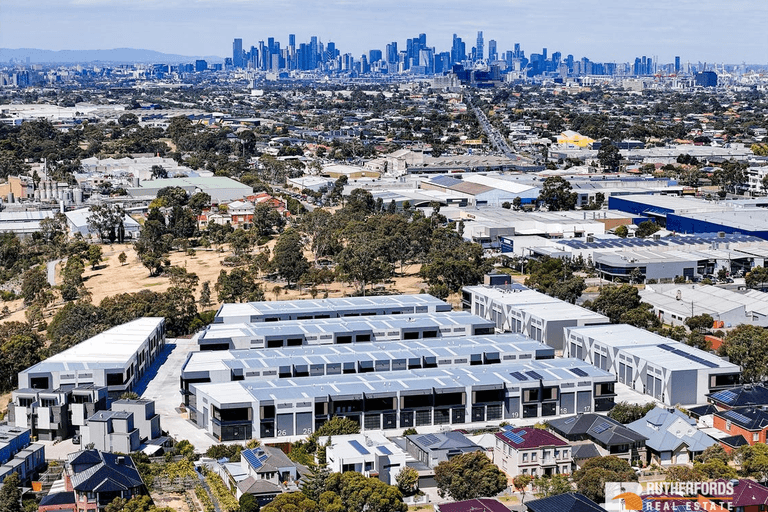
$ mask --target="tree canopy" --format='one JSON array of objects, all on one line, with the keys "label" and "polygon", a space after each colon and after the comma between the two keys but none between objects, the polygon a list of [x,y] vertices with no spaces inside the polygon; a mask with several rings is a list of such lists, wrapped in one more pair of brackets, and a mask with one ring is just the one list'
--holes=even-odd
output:
[{"label": "tree canopy", "polygon": [[459,501],[483,497],[494,497],[507,487],[507,477],[490,460],[482,451],[477,451],[458,455],[446,461],[440,462],[435,468],[435,477],[439,494],[444,497],[449,495],[454,501]]}]

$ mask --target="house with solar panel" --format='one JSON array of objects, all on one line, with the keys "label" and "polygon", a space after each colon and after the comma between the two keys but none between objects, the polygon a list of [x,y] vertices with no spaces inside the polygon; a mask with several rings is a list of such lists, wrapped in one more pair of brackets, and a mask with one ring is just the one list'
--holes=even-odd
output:
[{"label": "house with solar panel", "polygon": [[[297,489],[296,484],[300,478],[299,467],[285,455],[283,451],[275,447],[262,446],[251,449],[242,450],[239,464],[235,463],[226,464],[226,468],[236,483],[237,487],[236,495],[238,499],[245,493],[254,495],[262,506],[269,502],[281,493]],[[240,466],[233,469],[228,466]]]},{"label": "house with solar panel", "polygon": [[329,442],[326,448],[326,461],[330,470],[339,473],[350,471],[355,471],[369,477],[376,477],[390,485],[397,485],[396,478],[400,471],[406,467],[406,453],[396,444],[389,440],[380,432],[368,432],[363,434],[342,435],[318,438],[318,445],[325,446]]},{"label": "house with solar panel", "polygon": [[647,438],[646,445],[650,463],[665,466],[676,464],[687,464],[707,448],[715,444],[715,440],[705,433],[697,429],[696,421],[676,408],[668,408],[656,407],[640,419],[628,424],[627,427],[637,433]]},{"label": "house with solar panel", "polygon": [[712,393],[730,388],[740,382],[741,368],[713,354],[630,325],[622,324],[612,324],[603,326],[565,327],[566,341],[564,356],[580,359],[616,375],[619,382],[669,405],[689,405],[704,404]]},{"label": "house with solar panel", "polygon": [[730,436],[742,436],[746,442],[745,444],[753,445],[758,443],[765,444],[767,437],[766,433],[768,430],[768,412],[761,407],[748,406],[715,412],[713,416],[713,427]]},{"label": "house with solar panel", "polygon": [[457,455],[479,451],[484,451],[484,448],[472,442],[460,432],[451,431],[449,432],[420,435],[416,434],[406,436],[406,451],[416,459],[430,467],[433,468],[441,462],[446,461]]},{"label": "house with solar panel", "polygon": [[573,449],[573,457],[575,465],[579,466],[581,461],[594,457],[612,455],[623,459],[632,464],[640,460],[647,460],[645,443],[646,437],[633,431],[617,421],[609,417],[596,414],[587,413],[574,416],[550,419],[547,423],[550,429],[570,442]]},{"label": "house with solar panel", "polygon": [[570,474],[572,467],[572,450],[568,441],[549,431],[532,427],[518,428],[507,426],[500,432],[495,434],[496,438],[496,443],[494,448],[493,461],[505,474],[512,478],[518,475],[543,476],[550,476],[560,474]]},{"label": "house with solar panel", "polygon": [[713,404],[718,410],[726,410],[740,407],[753,406],[764,406],[768,405],[768,388],[759,384],[743,384],[745,385],[735,387],[725,390],[715,392],[709,395],[708,399],[709,403]]}]

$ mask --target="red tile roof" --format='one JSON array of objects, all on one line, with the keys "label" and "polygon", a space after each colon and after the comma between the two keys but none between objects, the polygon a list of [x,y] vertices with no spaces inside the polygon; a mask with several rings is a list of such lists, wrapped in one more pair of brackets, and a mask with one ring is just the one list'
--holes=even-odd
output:
[{"label": "red tile roof", "polygon": [[[496,433],[496,437],[515,449],[528,449],[549,446],[568,446],[568,443],[555,435],[545,430],[528,427],[516,428],[508,429],[502,432]],[[513,438],[517,436],[523,440],[517,444],[506,435],[511,433]]]}]

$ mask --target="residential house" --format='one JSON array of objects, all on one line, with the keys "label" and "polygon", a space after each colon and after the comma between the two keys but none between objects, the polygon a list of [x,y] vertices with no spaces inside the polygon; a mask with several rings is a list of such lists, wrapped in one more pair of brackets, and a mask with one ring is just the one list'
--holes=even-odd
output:
[{"label": "residential house", "polygon": [[242,477],[237,479],[236,497],[239,499],[245,493],[254,495],[263,506],[279,494],[288,490],[298,490],[296,484],[300,477],[300,467],[288,458],[283,451],[278,448],[264,446],[251,449],[246,449],[241,452],[240,468]]},{"label": "residential house", "polygon": [[571,417],[548,420],[549,427],[555,432],[570,442],[573,449],[573,458],[578,466],[580,461],[597,456],[613,455],[632,463],[637,460],[647,460],[645,444],[646,437],[628,428],[619,422],[608,417],[592,413],[586,413]]},{"label": "residential house", "polygon": [[571,492],[545,498],[529,501],[524,504],[529,512],[605,512],[604,508],[580,493]]},{"label": "residential house", "polygon": [[640,419],[627,425],[628,428],[647,438],[646,445],[649,458],[649,462],[666,466],[674,464],[686,464],[708,447],[714,445],[715,441],[706,434],[696,428],[696,421],[686,415],[676,408],[666,408],[656,407]]},{"label": "residential house", "polygon": [[30,481],[45,465],[45,459],[44,444],[31,444],[31,429],[22,428],[9,425],[0,425],[0,483],[13,472],[17,473],[22,483]]},{"label": "residential house", "polygon": [[715,392],[707,396],[709,402],[715,406],[719,410],[723,410],[748,406],[759,406],[768,405],[768,388],[762,385],[756,384],[746,384],[741,386]]},{"label": "residential house", "polygon": [[768,488],[753,481],[745,479],[740,479],[733,481],[734,485],[732,499],[724,504],[729,504],[728,509],[734,512],[762,512],[768,509]]},{"label": "residential house", "polygon": [[100,410],[106,409],[107,397],[107,387],[89,384],[69,389],[39,389],[23,388],[12,392],[12,400],[8,407],[8,419],[10,424],[24,428],[30,428],[33,436],[41,440],[53,440],[57,438],[64,439],[78,431],[86,424],[88,418]]},{"label": "residential house", "polygon": [[94,448],[101,451],[127,453],[137,451],[140,447],[139,431],[134,425],[133,413],[122,411],[99,411],[93,416],[89,418],[87,426],[82,429],[82,442],[86,445],[93,444]]},{"label": "residential house", "polygon": [[482,447],[472,442],[459,432],[447,432],[422,435],[410,435],[406,436],[406,449],[408,453],[418,460],[432,468],[436,466],[441,462],[446,461],[457,455],[478,451],[485,451]]},{"label": "residential house", "polygon": [[129,456],[117,455],[96,450],[87,450],[69,454],[64,469],[65,492],[51,494],[40,503],[39,512],[62,510],[69,504],[68,510],[78,510],[78,512],[101,511],[117,497],[130,499],[136,496],[148,495],[147,489],[133,461]]},{"label": "residential house", "polygon": [[[394,443],[388,440],[380,431],[370,431],[363,434],[340,435],[330,437],[330,444],[326,449],[326,459],[329,469],[333,472],[355,471],[370,477],[377,477],[384,482],[390,485],[396,485],[396,477],[406,465],[406,452]],[[328,437],[323,437],[318,440],[318,445],[326,445],[329,439]]]},{"label": "residential house", "polygon": [[434,507],[436,512],[509,512],[509,508],[498,500],[490,498],[481,498],[479,499],[473,499],[457,502],[449,503],[435,504]]},{"label": "residential house", "polygon": [[496,442],[493,459],[497,466],[511,478],[521,474],[533,476],[548,476],[556,474],[570,474],[572,465],[572,452],[568,442],[556,435],[545,430],[530,427],[520,428],[505,427],[503,431],[496,434]]},{"label": "residential house", "polygon": [[749,445],[759,443],[766,444],[766,431],[768,431],[768,412],[759,407],[737,407],[737,408],[716,412],[713,416],[713,427],[732,436],[742,435]]}]

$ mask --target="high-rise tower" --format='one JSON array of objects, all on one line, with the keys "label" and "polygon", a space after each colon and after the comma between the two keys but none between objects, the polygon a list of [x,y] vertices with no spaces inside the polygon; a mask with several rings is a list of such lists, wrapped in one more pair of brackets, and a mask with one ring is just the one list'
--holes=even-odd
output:
[{"label": "high-rise tower", "polygon": [[484,59],[484,44],[483,33],[482,31],[478,31],[476,47],[476,57],[479,61]]},{"label": "high-rise tower", "polygon": [[242,38],[235,38],[233,42],[233,54],[232,63],[235,68],[243,68],[244,66],[243,59]]}]

